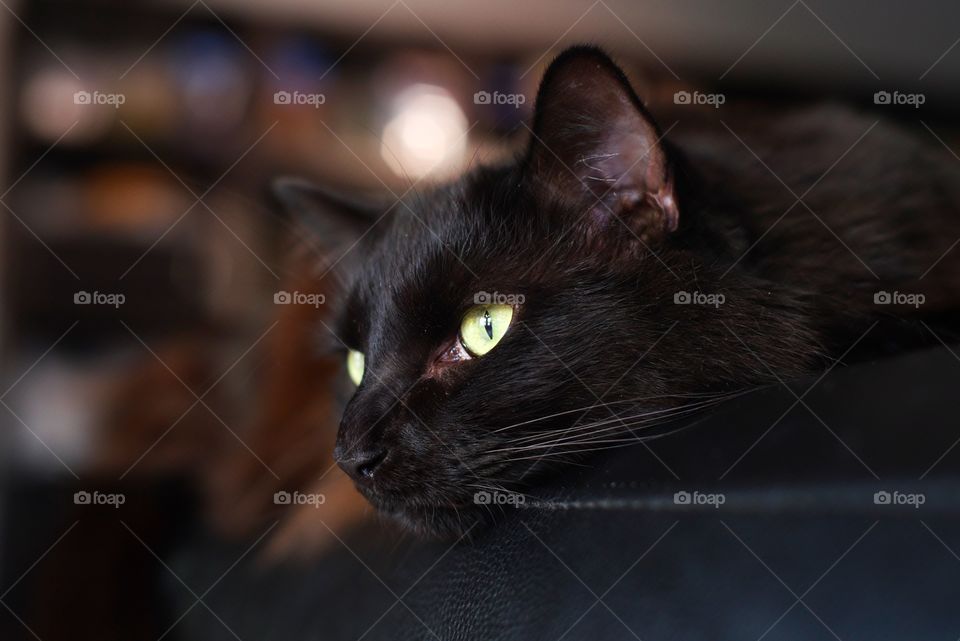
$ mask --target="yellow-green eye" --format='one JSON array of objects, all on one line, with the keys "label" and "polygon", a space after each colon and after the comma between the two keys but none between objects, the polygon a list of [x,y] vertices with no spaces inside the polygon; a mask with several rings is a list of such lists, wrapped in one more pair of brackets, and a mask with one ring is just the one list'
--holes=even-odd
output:
[{"label": "yellow-green eye", "polygon": [[483,356],[499,343],[507,331],[513,316],[514,311],[511,305],[492,304],[474,306],[467,312],[462,321],[460,331],[460,338],[464,348],[474,356]]},{"label": "yellow-green eye", "polygon": [[349,350],[347,357],[347,371],[349,376],[355,385],[359,386],[363,377],[365,365],[365,358],[362,352],[355,350]]}]

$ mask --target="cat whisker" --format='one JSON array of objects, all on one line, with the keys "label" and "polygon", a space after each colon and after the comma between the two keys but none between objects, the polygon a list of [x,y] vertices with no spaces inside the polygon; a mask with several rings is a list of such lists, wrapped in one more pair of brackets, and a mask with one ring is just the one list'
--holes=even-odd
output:
[{"label": "cat whisker", "polygon": [[[581,444],[577,444],[577,449],[570,450],[570,445],[561,446],[565,449],[524,456],[508,458],[503,461],[508,464],[532,460],[536,461],[552,457],[574,457],[585,453],[619,448],[672,435],[691,427],[705,419],[705,418],[662,434],[657,434],[649,436],[598,440],[586,440]],[[603,446],[585,448],[581,445],[599,445]],[[574,461],[566,461],[571,464]]]},{"label": "cat whisker", "polygon": [[615,429],[627,421],[637,420],[637,424],[647,422],[661,421],[669,420],[691,409],[695,410],[710,407],[710,402],[693,406],[685,406],[663,410],[652,411],[630,416],[624,416],[616,415],[610,418],[600,420],[585,424],[577,425],[559,430],[552,430],[512,440],[512,446],[528,445],[545,441],[559,441],[565,438],[575,437],[580,435],[611,426]]},{"label": "cat whisker", "polygon": [[670,418],[676,415],[681,415],[691,410],[701,409],[727,401],[745,392],[740,392],[664,409],[653,410],[631,416],[623,417],[617,415],[585,425],[576,425],[566,428],[525,436],[514,440],[512,444],[517,445],[528,442],[533,442],[545,438],[552,438],[575,434],[612,424],[618,424],[622,421],[648,417],[665,418]]},{"label": "cat whisker", "polygon": [[639,397],[610,401],[596,402],[586,406],[571,409],[527,420],[496,429],[489,433],[496,433],[543,421],[573,413],[584,412],[594,408],[598,408],[616,404],[633,403],[641,401],[659,400],[671,398],[717,398],[724,397],[730,394],[736,394],[740,392],[733,393],[669,394]]},{"label": "cat whisker", "polygon": [[516,490],[505,490],[501,488],[497,488],[481,484],[467,484],[467,486],[491,492],[498,492],[506,494],[521,496],[528,499],[534,499],[535,497],[526,493]]},{"label": "cat whisker", "polygon": [[636,431],[644,431],[669,422],[672,418],[643,419],[622,423],[591,432],[571,435],[558,439],[535,443],[531,443],[520,446],[501,448],[495,451],[499,453],[510,452],[529,452],[541,450],[549,450],[554,448],[575,447],[609,437],[614,437],[620,434],[629,433],[632,440],[640,440],[640,436],[636,435]]},{"label": "cat whisker", "polygon": [[646,429],[675,419],[685,415],[692,414],[721,403],[739,394],[735,394],[728,397],[694,403],[671,408],[622,417],[616,417],[585,425],[577,426],[563,430],[547,432],[534,438],[528,437],[515,441],[513,446],[491,450],[490,453],[523,451],[567,446],[580,443],[579,439],[594,439],[599,436],[611,435],[625,429],[629,431],[639,427]]},{"label": "cat whisker", "polygon": [[[535,461],[550,458],[571,457],[590,452],[599,451],[624,447],[628,443],[620,443],[622,444],[610,445],[599,447],[579,449],[572,451],[563,451],[547,452],[539,454],[520,457],[516,457],[506,460],[510,463],[517,463],[525,461]],[[630,443],[636,443],[638,440],[634,440]]]}]

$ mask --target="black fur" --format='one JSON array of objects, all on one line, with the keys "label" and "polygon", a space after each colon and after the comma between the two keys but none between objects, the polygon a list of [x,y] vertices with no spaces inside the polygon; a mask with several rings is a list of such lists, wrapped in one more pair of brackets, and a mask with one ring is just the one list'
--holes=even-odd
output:
[{"label": "black fur", "polygon": [[[915,314],[914,308],[874,305],[876,291],[898,289],[927,295],[923,311],[951,307],[958,294],[956,261],[951,254],[921,281],[917,280],[960,234],[958,175],[940,153],[887,123],[879,124],[798,203],[736,137],[721,127],[668,135],[665,140],[620,70],[601,51],[580,47],[565,52],[551,65],[540,88],[530,147],[514,164],[476,169],[455,182],[397,203],[349,253],[356,257],[332,332],[343,345],[366,353],[366,376],[344,411],[338,439],[338,456],[369,449],[387,452],[385,461],[358,487],[377,507],[422,533],[462,533],[487,512],[473,503],[477,491],[520,488],[564,455],[592,448],[589,443],[531,451],[526,460],[503,448],[548,441],[551,433],[575,425],[595,425],[606,432],[584,431],[629,440],[646,432],[629,432],[612,418],[686,407],[752,386],[805,375],[837,356],[879,316]],[[737,133],[797,195],[803,194],[874,121],[834,107],[738,120]],[[524,295],[504,340],[486,356],[439,367],[436,356],[456,340],[461,318],[481,290]],[[720,306],[674,303],[677,292],[724,295]]]}]

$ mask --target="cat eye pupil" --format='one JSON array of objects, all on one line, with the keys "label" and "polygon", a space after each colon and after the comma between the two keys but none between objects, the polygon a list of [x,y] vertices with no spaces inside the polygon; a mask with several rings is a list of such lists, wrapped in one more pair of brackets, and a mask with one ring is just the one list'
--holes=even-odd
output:
[{"label": "cat eye pupil", "polygon": [[460,342],[463,348],[473,357],[483,356],[497,345],[508,331],[513,316],[514,310],[511,305],[492,304],[494,305],[478,305],[469,309],[462,319],[460,330]]}]

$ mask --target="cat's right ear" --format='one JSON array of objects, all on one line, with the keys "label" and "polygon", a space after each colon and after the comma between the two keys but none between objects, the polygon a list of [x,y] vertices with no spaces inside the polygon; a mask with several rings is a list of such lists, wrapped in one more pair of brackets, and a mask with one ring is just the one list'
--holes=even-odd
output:
[{"label": "cat's right ear", "polygon": [[637,238],[645,241],[662,237],[678,229],[679,213],[674,188],[673,167],[659,129],[619,67],[600,49],[580,46],[565,50],[547,69],[537,95],[531,141],[524,165],[525,175],[539,196],[548,202],[563,203],[577,211],[576,219],[585,221],[592,236],[606,241]]},{"label": "cat's right ear", "polygon": [[375,198],[354,196],[319,186],[299,178],[286,177],[277,179],[271,185],[272,194],[293,219],[298,231],[306,234],[305,244],[320,252],[328,263],[338,263],[350,253],[359,258],[361,241],[387,210],[389,205]]}]

